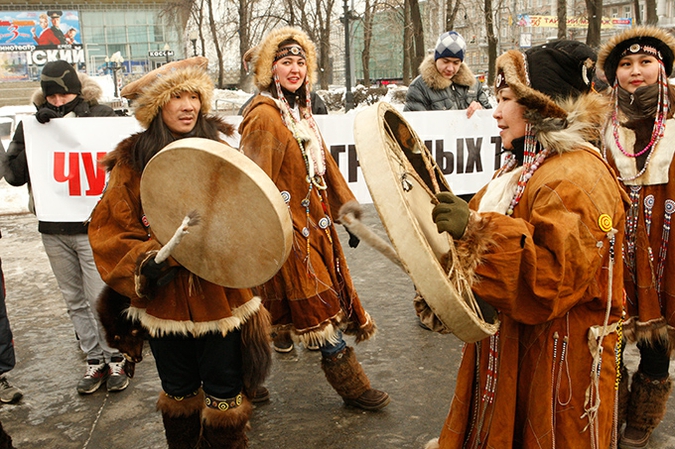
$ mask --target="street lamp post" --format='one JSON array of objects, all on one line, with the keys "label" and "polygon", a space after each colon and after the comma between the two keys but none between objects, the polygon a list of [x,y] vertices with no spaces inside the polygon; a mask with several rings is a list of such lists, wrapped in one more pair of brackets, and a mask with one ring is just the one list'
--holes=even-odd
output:
[{"label": "street lamp post", "polygon": [[114,53],[110,58],[106,56],[105,60],[106,66],[112,73],[113,77],[114,89],[114,97],[117,98],[119,97],[119,91],[117,71],[123,68],[122,63],[124,62],[124,58],[122,57],[120,51]]},{"label": "street lamp post", "polygon": [[345,112],[346,112],[354,108],[353,99],[353,94],[351,88],[351,67],[350,58],[351,60],[350,51],[350,29],[349,24],[351,13],[349,9],[348,0],[343,1],[344,20],[345,48],[345,82],[346,86],[345,101]]},{"label": "street lamp post", "polygon": [[171,49],[168,43],[165,43],[164,48],[163,48],[165,52],[166,59],[166,63],[169,63],[169,53],[171,50]]},{"label": "street lamp post", "polygon": [[189,34],[189,40],[191,41],[193,49],[193,56],[196,57],[197,55],[197,50],[196,43],[198,39],[199,36],[197,31],[196,30],[192,30]]}]

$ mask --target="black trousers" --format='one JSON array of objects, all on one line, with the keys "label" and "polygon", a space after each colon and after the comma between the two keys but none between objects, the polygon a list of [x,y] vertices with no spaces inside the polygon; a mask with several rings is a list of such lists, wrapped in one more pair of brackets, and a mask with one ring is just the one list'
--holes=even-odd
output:
[{"label": "black trousers", "polygon": [[233,330],[223,337],[220,333],[211,333],[198,338],[187,336],[173,335],[149,340],[163,388],[166,393],[173,396],[186,396],[202,387],[206,394],[222,399],[231,398],[242,392],[243,382],[241,343],[240,330]]},{"label": "black trousers", "polygon": [[9,371],[15,367],[15,354],[14,349],[13,336],[7,314],[5,301],[6,297],[4,275],[1,266],[1,259],[0,262],[0,375]]},{"label": "black trousers", "polygon": [[653,344],[648,344],[638,341],[637,346],[640,352],[640,357],[639,370],[649,378],[655,380],[663,379],[669,376],[669,369],[670,359],[666,345],[662,342],[658,341]]}]

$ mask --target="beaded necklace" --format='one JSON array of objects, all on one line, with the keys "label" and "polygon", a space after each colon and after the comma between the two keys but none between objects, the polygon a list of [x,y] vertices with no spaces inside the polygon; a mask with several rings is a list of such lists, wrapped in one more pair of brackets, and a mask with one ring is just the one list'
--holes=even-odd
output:
[{"label": "beaded necklace", "polygon": [[[298,143],[305,163],[308,177],[308,183],[314,184],[318,189],[322,190],[326,189],[324,176],[326,168],[325,155],[323,149],[323,140],[317,126],[311,113],[311,106],[309,82],[308,77],[305,78],[304,87],[306,94],[305,107],[303,112],[298,105],[299,114],[303,117],[296,118],[284,94],[276,72],[276,64],[273,65],[273,78],[279,100],[283,108],[281,116],[283,123],[291,132]],[[317,151],[308,151],[305,146],[303,137],[298,130],[298,126],[303,118],[314,134],[318,146]]]},{"label": "beaded necklace", "polygon": [[[624,149],[620,141],[619,129],[620,125],[618,117],[619,105],[619,101],[618,88],[619,90],[618,78],[614,83],[613,89],[614,103],[615,105],[611,120],[613,129],[613,135],[616,146],[624,156],[631,158],[635,158],[648,152],[643,168],[634,176],[624,178],[618,177],[619,181],[631,181],[636,179],[643,175],[647,169],[653,155],[653,151],[665,133],[665,126],[669,109],[668,80],[663,62],[659,59],[657,60],[660,66],[659,76],[657,82],[659,86],[658,96],[657,109],[654,125],[650,141],[643,149],[636,153],[630,152]],[[605,159],[607,150],[603,145],[603,151]]]},{"label": "beaded necklace", "polygon": [[[306,95],[304,112],[298,105],[298,118],[294,113],[283,92],[276,70],[276,62],[272,68],[274,82],[281,107],[281,117],[284,124],[291,132],[299,146],[306,168],[308,188],[307,193],[300,203],[305,210],[306,223],[301,232],[306,241],[306,261],[309,262],[310,250],[310,231],[312,224],[310,209],[312,192],[316,187],[318,196],[324,215],[316,224],[325,233],[330,244],[333,243],[330,228],[333,223],[328,212],[328,207],[324,196],[327,186],[324,176],[326,171],[326,164],[323,139],[311,113],[311,105],[309,79],[305,76],[304,87]],[[314,135],[316,145],[310,142],[309,149],[304,143],[310,139],[314,140],[311,136],[304,135],[299,130],[303,120],[308,124]]]},{"label": "beaded necklace", "polygon": [[[521,199],[527,184],[536,170],[537,170],[550,153],[549,149],[543,149],[537,152],[540,147],[535,137],[529,122],[526,126],[526,131],[524,147],[523,170],[519,178],[514,196],[505,214],[509,216],[513,215],[514,209]],[[503,173],[511,171],[516,165],[515,155],[511,154],[506,158],[503,169]]]}]

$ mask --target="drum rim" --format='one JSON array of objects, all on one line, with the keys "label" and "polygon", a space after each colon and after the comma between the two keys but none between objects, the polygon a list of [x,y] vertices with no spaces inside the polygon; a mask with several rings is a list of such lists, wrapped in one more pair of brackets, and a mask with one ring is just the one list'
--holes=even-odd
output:
[{"label": "drum rim", "polygon": [[[383,150],[381,155],[369,149],[376,148],[386,149],[391,143],[387,141],[384,131],[385,113],[391,112],[397,115],[408,127],[414,138],[421,142],[415,131],[395,108],[387,103],[381,102],[358,112],[354,122],[354,130],[355,144],[361,168],[373,202],[391,242],[419,292],[437,317],[458,337],[469,344],[493,335],[499,329],[499,320],[493,324],[483,321],[468,307],[457,290],[449,281],[427,240],[412,219],[414,215],[394,174],[392,159]],[[377,124],[378,132],[373,132],[373,123]],[[390,170],[382,170],[385,165]],[[371,172],[371,168],[379,167]],[[408,219],[402,220],[402,215]],[[408,244],[403,248],[404,242]]]}]

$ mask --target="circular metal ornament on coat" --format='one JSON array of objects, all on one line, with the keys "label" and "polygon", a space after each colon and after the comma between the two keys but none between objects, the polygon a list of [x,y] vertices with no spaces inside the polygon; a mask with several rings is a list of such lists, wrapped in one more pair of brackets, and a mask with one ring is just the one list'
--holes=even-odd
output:
[{"label": "circular metal ornament on coat", "polygon": [[246,156],[226,144],[204,138],[184,138],[167,145],[148,162],[141,179],[141,202],[152,231],[160,243],[165,244],[174,234],[185,216],[195,210],[199,216],[199,223],[191,227],[171,255],[183,266],[200,277],[216,284],[232,288],[248,288],[263,284],[279,270],[289,255],[292,244],[292,225],[287,205],[273,182],[262,169]]},{"label": "circular metal ornament on coat", "polygon": [[499,322],[492,308],[484,303],[479,307],[487,313],[476,313],[477,301],[469,291],[464,298],[447,276],[440,262],[441,258],[449,252],[453,244],[446,233],[439,234],[432,218],[435,197],[431,186],[435,183],[443,190],[450,191],[447,180],[424,163],[433,159],[423,142],[398,111],[387,103],[382,102],[360,111],[354,121],[354,136],[359,163],[376,209],[391,242],[405,268],[419,292],[439,320],[459,338],[468,343],[476,342],[494,334],[499,329]]}]

